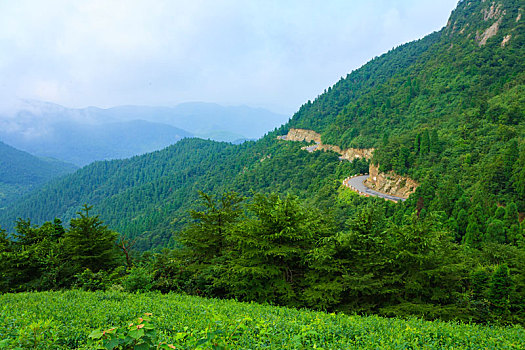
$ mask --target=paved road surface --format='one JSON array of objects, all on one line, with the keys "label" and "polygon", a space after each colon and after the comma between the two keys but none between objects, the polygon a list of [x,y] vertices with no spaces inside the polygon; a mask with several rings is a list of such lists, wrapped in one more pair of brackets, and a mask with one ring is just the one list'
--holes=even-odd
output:
[{"label": "paved road surface", "polygon": [[352,186],[359,191],[363,193],[365,193],[371,196],[375,196],[384,198],[389,199],[395,201],[405,201],[405,199],[403,198],[397,197],[390,195],[385,194],[372,190],[369,188],[365,186],[363,182],[370,176],[368,175],[364,175],[355,177],[349,179],[347,183]]}]

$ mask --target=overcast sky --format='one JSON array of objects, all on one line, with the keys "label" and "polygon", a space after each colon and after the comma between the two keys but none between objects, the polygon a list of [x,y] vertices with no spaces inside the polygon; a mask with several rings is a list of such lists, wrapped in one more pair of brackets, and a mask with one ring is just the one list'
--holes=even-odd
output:
[{"label": "overcast sky", "polygon": [[129,104],[170,106],[189,101],[214,102],[225,105],[247,105],[266,108],[291,115],[304,102],[315,97],[346,74],[393,47],[424,36],[444,26],[458,0],[164,0],[0,0],[0,103],[5,105],[16,98],[44,100],[70,107],[100,106],[105,107]]}]

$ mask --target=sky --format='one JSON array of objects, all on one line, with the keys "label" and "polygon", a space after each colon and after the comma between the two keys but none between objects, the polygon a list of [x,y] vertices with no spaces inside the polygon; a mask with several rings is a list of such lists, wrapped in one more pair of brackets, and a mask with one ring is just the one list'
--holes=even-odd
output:
[{"label": "sky", "polygon": [[214,102],[224,105],[249,105],[291,115],[307,100],[313,99],[348,73],[392,48],[424,36],[443,27],[458,0],[163,0],[2,0],[0,4],[0,108],[6,108],[18,99],[32,99],[52,102],[71,108],[94,106],[106,108],[121,105],[142,105],[171,106],[190,101]]}]

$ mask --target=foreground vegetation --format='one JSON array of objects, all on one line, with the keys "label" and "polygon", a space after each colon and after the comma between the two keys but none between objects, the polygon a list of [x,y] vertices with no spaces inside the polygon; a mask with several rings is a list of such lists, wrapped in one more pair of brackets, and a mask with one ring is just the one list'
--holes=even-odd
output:
[{"label": "foreground vegetation", "polygon": [[155,293],[141,294],[130,294],[116,291],[102,292],[67,291],[55,292],[7,294],[0,296],[0,348],[45,349],[63,349],[88,348],[88,337],[96,329],[105,330],[115,327],[127,327],[130,321],[146,313],[152,313],[151,322],[160,340],[172,344],[178,349],[195,348],[200,340],[201,348],[213,348],[214,344],[232,348],[258,349],[315,348],[335,349],[354,348],[371,348],[394,349],[415,348],[438,349],[448,348],[461,349],[519,349],[525,347],[525,330],[518,326],[501,328],[434,321],[387,319],[374,316],[362,317],[291,309],[230,301],[209,299],[171,294],[163,295]]},{"label": "foreground vegetation", "polygon": [[415,212],[404,214],[400,205],[379,199],[361,197],[347,189],[340,189],[332,212],[322,211],[292,195],[253,193],[251,197],[245,197],[231,191],[219,196],[212,196],[201,192],[198,209],[190,212],[191,223],[176,235],[179,246],[154,253],[133,251],[133,242],[108,229],[98,217],[92,215],[88,206],[64,228],[58,219],[38,227],[25,220],[17,220],[15,234],[9,235],[0,229],[0,292],[46,291],[79,288],[86,290],[107,290],[119,284],[127,292],[144,291],[174,292],[207,297],[233,299],[293,307],[394,317],[416,316],[431,320],[437,319],[492,324],[525,324],[525,246],[521,235],[517,245],[506,243],[506,232],[518,224],[517,212],[510,208],[496,210],[505,222],[501,229],[474,242],[460,240],[447,228],[445,215],[435,215],[422,218]]}]

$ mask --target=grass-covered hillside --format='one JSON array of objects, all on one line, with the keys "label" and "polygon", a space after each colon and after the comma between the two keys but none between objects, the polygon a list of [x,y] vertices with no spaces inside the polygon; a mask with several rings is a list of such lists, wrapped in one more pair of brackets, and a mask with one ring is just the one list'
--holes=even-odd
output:
[{"label": "grass-covered hillside", "polygon": [[36,157],[28,153],[16,149],[0,141],[0,208],[4,207],[31,190],[54,178],[74,171],[76,166],[52,159]]},{"label": "grass-covered hillside", "polygon": [[177,295],[143,294],[131,294],[119,292],[92,292],[70,291],[59,292],[7,294],[0,296],[0,349],[93,349],[96,345],[87,345],[90,334],[101,337],[100,333],[117,327],[116,332],[134,330],[130,323],[138,324],[137,317],[145,318],[145,332],[135,334],[139,340],[154,338],[155,344],[163,342],[173,345],[177,349],[316,349],[522,349],[525,345],[525,331],[520,327],[491,327],[434,321],[387,319],[374,316],[364,317],[317,312]]}]

